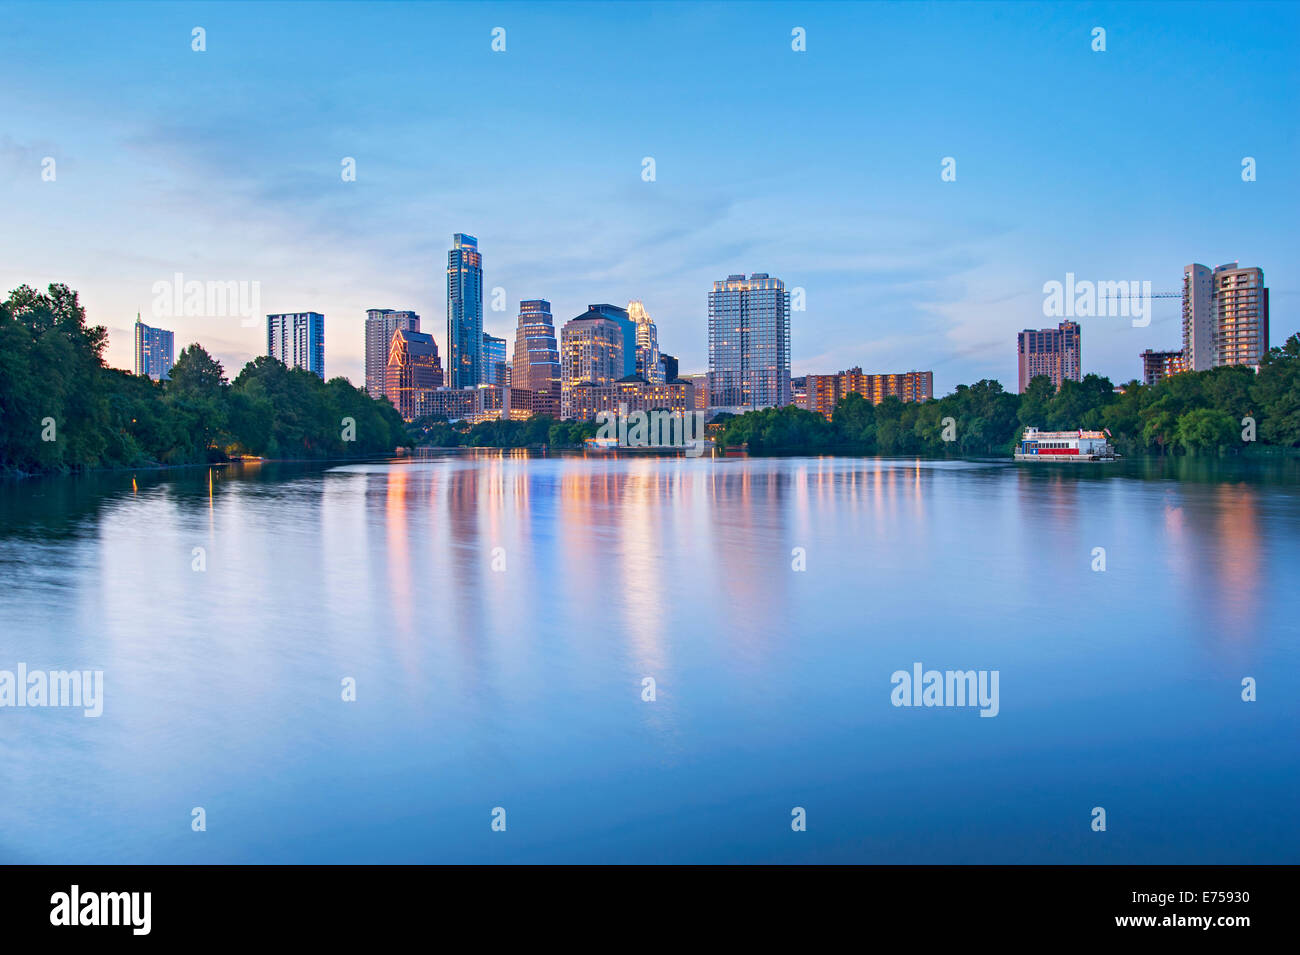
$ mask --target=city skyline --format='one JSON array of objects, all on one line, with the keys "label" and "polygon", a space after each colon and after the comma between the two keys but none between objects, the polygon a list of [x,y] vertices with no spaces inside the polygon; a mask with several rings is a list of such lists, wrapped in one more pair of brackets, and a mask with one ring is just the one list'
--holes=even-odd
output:
[{"label": "city skyline", "polygon": [[[1203,19],[1140,4],[1054,9],[1025,4],[997,30],[969,39],[993,6],[802,5],[794,13],[774,7],[564,7],[507,10],[508,51],[493,54],[487,22],[474,10],[419,4],[380,13],[343,6],[213,10],[205,53],[190,50],[191,17],[166,7],[105,9],[79,4],[62,47],[44,41],[46,10],[17,8],[0,47],[4,89],[16,92],[35,69],[47,79],[30,95],[1,94],[10,122],[0,145],[9,207],[30,233],[0,269],[7,286],[65,281],[83,290],[92,319],[110,328],[109,362],[131,368],[131,323],[137,311],[175,329],[177,350],[197,340],[229,366],[258,354],[257,331],[234,319],[148,316],[151,284],[181,269],[205,281],[260,281],[266,314],[310,306],[331,317],[330,371],[361,382],[363,313],[379,301],[440,317],[446,310],[439,259],[458,228],[484,237],[485,289],[504,288],[504,310],[485,302],[484,331],[510,335],[519,300],[545,295],[558,315],[577,315],[585,302],[642,300],[688,374],[707,366],[702,286],[740,269],[767,268],[806,293],[806,310],[792,315],[792,374],[851,367],[933,367],[938,392],[984,377],[1013,381],[1009,336],[1039,322],[1042,284],[1067,274],[1150,279],[1157,291],[1176,291],[1187,260],[1252,262],[1271,278],[1276,341],[1293,328],[1298,244],[1283,210],[1295,207],[1298,187],[1281,171],[1293,139],[1287,104],[1299,90],[1287,47],[1299,18],[1289,6],[1241,4],[1207,30]],[[1137,376],[1134,355],[1177,343],[1178,304],[1158,300],[1150,328],[1090,322],[1089,368],[1118,382]],[[1130,104],[1193,101],[1208,116],[1250,105],[1252,123],[1218,129],[1190,146],[1155,135],[1160,114]],[[595,87],[572,55],[594,43],[615,45],[658,69]],[[422,92],[446,69],[475,85],[482,109],[450,115]],[[153,66],[103,96],[87,77],[127,57]],[[541,135],[548,149],[499,149],[507,125],[517,136]],[[760,83],[763,111],[735,109],[738,94]],[[1099,22],[1110,30],[1106,53],[1090,50],[1090,30]],[[807,52],[791,51],[792,17],[807,31]],[[558,113],[543,106],[556,96],[593,107]],[[956,158],[956,181],[940,180],[943,157]],[[1257,160],[1258,180],[1242,181],[1242,158]],[[57,160],[57,181],[41,180],[43,158]],[[887,36],[926,36],[925,45],[885,43]],[[356,181],[341,181],[340,162],[355,160]],[[302,40],[288,51],[276,48],[286,30]],[[766,116],[772,135],[745,135]],[[642,179],[644,158],[655,159],[655,180]],[[547,90],[528,80],[545,63]]]}]

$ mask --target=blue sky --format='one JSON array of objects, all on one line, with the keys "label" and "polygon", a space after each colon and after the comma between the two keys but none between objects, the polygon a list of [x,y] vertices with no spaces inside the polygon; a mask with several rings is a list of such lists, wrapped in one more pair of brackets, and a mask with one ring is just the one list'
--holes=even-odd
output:
[{"label": "blue sky", "polygon": [[[485,328],[512,339],[520,299],[549,298],[559,325],[593,302],[643,300],[684,373],[707,365],[707,291],[727,273],[765,271],[806,290],[807,310],[792,315],[793,372],[934,370],[936,391],[990,376],[1015,389],[1015,331],[1044,325],[1042,283],[1055,279],[1150,280],[1155,291],[1178,291],[1185,263],[1260,265],[1271,289],[1273,344],[1297,330],[1297,183],[1300,11],[1296,4],[564,4],[307,3],[0,4],[0,203],[0,289],[63,280],[79,290],[93,320],[111,329],[110,363],[130,368],[134,313],[149,315],[158,280],[260,281],[262,312],[317,310],[326,313],[327,373],[361,381],[365,308],[414,308],[444,348],[446,251],[456,230],[479,236],[487,287],[505,289],[507,311],[486,311]],[[1148,329],[1115,317],[1084,320],[1084,367],[1122,381],[1139,374],[1138,351],[1180,345],[1178,302],[1158,300]],[[232,371],[263,349],[264,330],[229,316],[158,320],[219,356]],[[341,158],[356,158],[357,181],[341,181]],[[1244,156],[1257,159],[1258,181],[1241,181]],[[957,181],[940,181],[945,156],[957,159]],[[1093,27],[1106,28],[1106,53],[1091,50]],[[807,52],[791,50],[793,27],[806,29]],[[206,52],[190,49],[194,26],[206,29]],[[56,181],[41,181],[43,158],[56,159]],[[490,49],[496,26],[506,28],[506,52]],[[645,156],[655,157],[656,181],[641,180]]]}]

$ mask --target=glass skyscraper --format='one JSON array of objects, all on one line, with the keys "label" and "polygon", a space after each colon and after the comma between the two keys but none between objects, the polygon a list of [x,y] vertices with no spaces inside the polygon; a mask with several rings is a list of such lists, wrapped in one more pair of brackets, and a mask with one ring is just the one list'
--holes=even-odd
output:
[{"label": "glass skyscraper", "polygon": [[631,317],[627,309],[609,304],[590,304],[586,315],[597,315],[616,323],[622,331],[623,341],[623,376],[636,375],[637,345],[637,324]]},{"label": "glass skyscraper", "polygon": [[324,314],[315,312],[273,314],[267,316],[267,355],[279,360],[291,368],[303,368],[324,379]]},{"label": "glass skyscraper", "polygon": [[143,324],[138,316],[134,327],[135,341],[135,374],[149,377],[155,380],[168,380],[174,359],[174,335],[172,331],[153,327]]},{"label": "glass skyscraper", "polygon": [[483,337],[483,378],[482,383],[493,385],[506,385],[509,370],[506,361],[506,340],[484,332]]},{"label": "glass skyscraper", "polygon": [[483,343],[483,279],[482,262],[476,238],[467,234],[458,233],[453,235],[453,246],[448,254],[447,277],[447,385],[454,388],[473,387],[484,382]]},{"label": "glass skyscraper", "polygon": [[791,403],[790,367],[790,299],[782,281],[763,273],[752,273],[747,280],[743,274],[735,274],[715,283],[709,295],[709,373],[711,406],[744,410],[784,406]]},{"label": "glass skyscraper", "polygon": [[657,337],[657,327],[640,300],[629,301],[628,313],[636,328],[636,364],[635,373],[651,384],[663,384],[664,374]]}]

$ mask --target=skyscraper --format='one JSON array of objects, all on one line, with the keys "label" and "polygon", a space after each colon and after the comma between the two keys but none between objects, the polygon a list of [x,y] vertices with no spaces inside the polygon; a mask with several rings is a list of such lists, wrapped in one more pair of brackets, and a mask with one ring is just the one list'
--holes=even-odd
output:
[{"label": "skyscraper", "polygon": [[1081,329],[1078,323],[1068,320],[1060,323],[1056,329],[1026,329],[1018,334],[1018,362],[1019,392],[1023,393],[1030,380],[1038,375],[1047,375],[1058,390],[1064,380],[1081,381]]},{"label": "skyscraper", "polygon": [[635,364],[634,373],[652,384],[662,384],[664,380],[657,337],[657,327],[640,300],[629,301],[627,311],[630,319],[634,322],[636,329]]},{"label": "skyscraper", "polygon": [[561,417],[571,418],[576,411],[570,396],[575,386],[584,383],[596,385],[609,385],[625,376],[626,330],[621,322],[593,309],[565,323],[561,333]]},{"label": "skyscraper", "polygon": [[399,327],[392,335],[386,370],[385,393],[404,419],[411,420],[418,417],[424,403],[425,394],[443,385],[443,373],[436,343],[431,335]]},{"label": "skyscraper", "polygon": [[1239,268],[1237,261],[1212,269],[1195,263],[1184,268],[1183,307],[1182,311],[1184,363],[1187,370],[1202,371],[1221,366],[1239,364],[1257,366],[1268,348],[1269,330],[1269,291],[1264,285],[1263,271],[1258,268]]},{"label": "skyscraper", "polygon": [[746,409],[784,406],[791,403],[790,372],[790,298],[782,281],[763,273],[753,273],[747,280],[743,274],[735,274],[715,283],[709,295],[709,354],[710,406]]},{"label": "skyscraper", "polygon": [[661,353],[660,358],[660,365],[663,372],[663,380],[667,382],[677,381],[679,372],[679,363],[677,358],[666,353]]},{"label": "skyscraper", "polygon": [[365,369],[367,393],[373,398],[384,397],[390,344],[394,332],[400,329],[416,332],[420,331],[420,316],[412,311],[400,311],[384,308],[367,310],[365,330]]},{"label": "skyscraper", "polygon": [[155,380],[168,380],[174,359],[174,335],[172,331],[149,326],[142,323],[138,314],[134,329],[135,375],[147,376]]},{"label": "skyscraper", "polygon": [[627,309],[609,304],[590,304],[587,313],[594,313],[614,322],[620,327],[623,337],[623,347],[622,352],[624,361],[623,376],[636,374],[637,325],[632,319]]},{"label": "skyscraper", "polygon": [[483,379],[481,383],[506,386],[510,370],[506,362],[506,340],[485,332],[482,337],[483,343]]},{"label": "skyscraper", "polygon": [[451,387],[474,387],[483,381],[482,343],[483,329],[483,277],[482,262],[475,237],[457,232],[453,237],[453,246],[448,254],[447,277],[447,384]]},{"label": "skyscraper", "polygon": [[292,368],[302,368],[324,378],[324,314],[315,312],[302,312],[267,315],[267,354]]},{"label": "skyscraper", "polygon": [[559,413],[562,371],[550,303],[545,300],[521,300],[515,340],[511,387],[533,392],[533,407],[536,413],[554,415]]}]

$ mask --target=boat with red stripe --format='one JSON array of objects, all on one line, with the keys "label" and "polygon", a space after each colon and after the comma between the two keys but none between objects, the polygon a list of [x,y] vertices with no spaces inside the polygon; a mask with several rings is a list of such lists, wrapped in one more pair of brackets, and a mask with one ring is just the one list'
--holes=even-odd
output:
[{"label": "boat with red stripe", "polygon": [[1103,463],[1115,461],[1120,457],[1109,443],[1110,433],[1107,429],[1100,431],[1064,431],[1050,432],[1027,426],[1014,454],[1014,460],[1020,462]]}]

